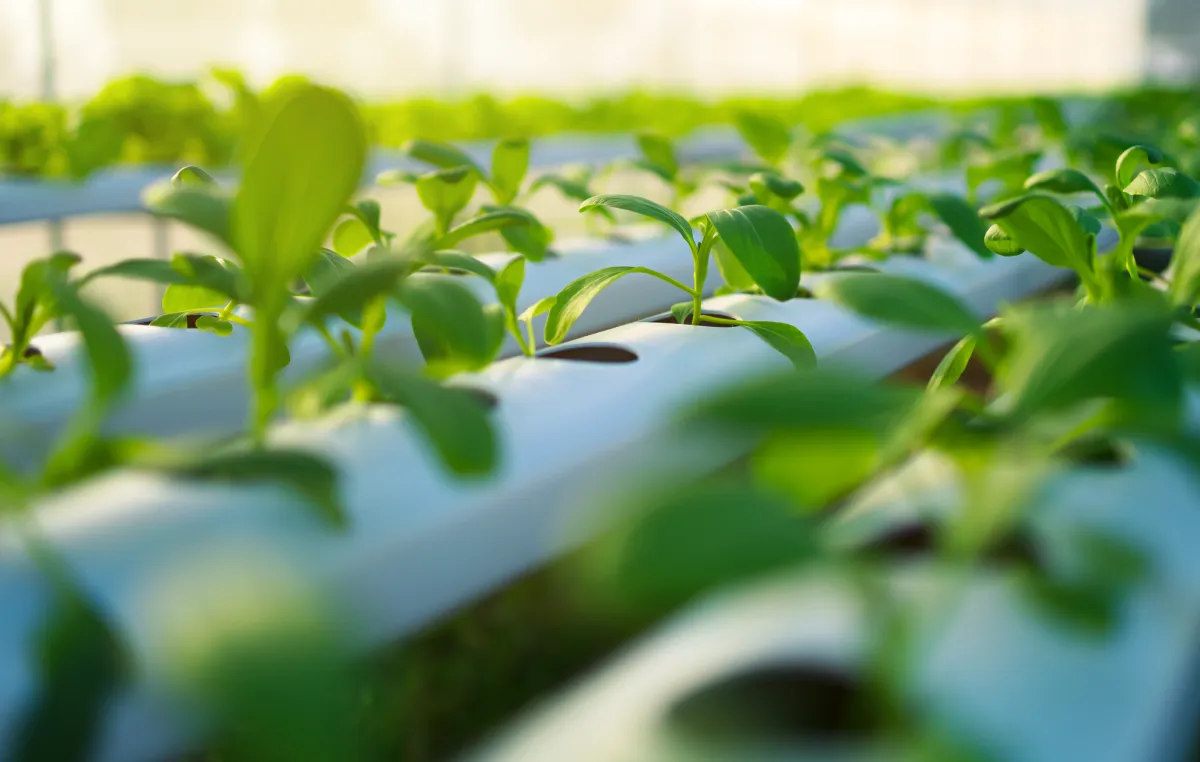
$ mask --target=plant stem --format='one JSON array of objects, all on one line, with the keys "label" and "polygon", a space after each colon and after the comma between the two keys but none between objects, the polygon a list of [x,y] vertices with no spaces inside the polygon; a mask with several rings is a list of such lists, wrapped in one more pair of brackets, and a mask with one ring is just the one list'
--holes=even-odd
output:
[{"label": "plant stem", "polygon": [[702,302],[704,287],[707,275],[709,256],[712,244],[712,240],[706,235],[706,240],[701,243],[694,256],[694,289],[692,293],[693,300],[692,321],[693,326],[700,326],[702,317]]}]

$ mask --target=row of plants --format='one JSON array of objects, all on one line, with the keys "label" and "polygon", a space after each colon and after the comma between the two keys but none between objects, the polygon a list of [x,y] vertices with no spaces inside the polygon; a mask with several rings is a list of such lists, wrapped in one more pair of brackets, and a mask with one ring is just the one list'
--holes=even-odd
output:
[{"label": "row of plants", "polygon": [[[435,168],[427,174],[390,173],[384,180],[412,184],[432,219],[403,241],[381,229],[379,205],[352,198],[367,157],[367,131],[353,104],[333,91],[295,83],[267,97],[242,149],[246,165],[237,190],[223,188],[200,168],[189,167],[147,197],[153,209],[210,234],[222,256],[178,255],[169,262],[131,260],[81,278],[70,277],[77,258],[60,253],[27,267],[12,310],[4,310],[15,340],[2,358],[4,373],[48,368],[32,337],[58,316],[75,322],[89,358],[92,392],[54,455],[33,474],[6,470],[0,480],[13,515],[26,515],[41,496],[120,467],[164,472],[185,481],[286,483],[334,527],[346,524],[333,467],[311,453],[272,446],[268,428],[283,409],[291,416],[351,415],[377,404],[402,406],[416,420],[450,472],[485,475],[497,461],[495,432],[477,395],[441,381],[491,364],[506,332],[533,355],[532,319],[545,313],[544,343],[557,343],[603,288],[628,275],[667,278],[685,300],[672,312],[679,323],[738,325],[756,334],[806,372],[748,392],[737,425],[785,427],[790,419],[771,413],[810,401],[798,419],[822,413],[817,430],[857,436],[856,410],[870,417],[869,441],[853,468],[803,469],[822,440],[811,432],[768,436],[783,448],[763,457],[784,473],[806,474],[791,483],[820,505],[892,459],[935,441],[980,438],[982,451],[1012,442],[1086,439],[1112,421],[1045,432],[1043,411],[1070,407],[1077,393],[1071,371],[1097,384],[1090,397],[1111,396],[1106,363],[1132,374],[1130,356],[1105,354],[1118,325],[1189,323],[1158,296],[1165,279],[1137,269],[1133,243],[1154,223],[1170,237],[1192,210],[1185,173],[1160,166],[1167,157],[1148,146],[1128,149],[1116,165],[1111,190],[1102,190],[1076,169],[1028,179],[1030,190],[1096,194],[1100,206],[1073,209],[1036,192],[976,211],[964,198],[902,187],[869,173],[847,145],[798,141],[785,123],[761,115],[738,125],[758,156],[753,163],[704,172],[729,189],[735,206],[690,218],[644,198],[611,195],[586,198],[581,210],[633,212],[667,225],[684,238],[694,261],[692,285],[631,265],[597,271],[518,312],[523,274],[550,253],[548,229],[517,204],[535,183],[527,182],[528,142],[502,141],[486,170],[445,144],[416,143],[406,150]],[[783,301],[810,295],[800,289],[801,269],[844,269],[852,257],[909,256],[936,219],[982,257],[1029,250],[1053,266],[1072,268],[1083,281],[1086,320],[1105,316],[1100,328],[1071,322],[1075,309],[1052,317],[1066,321],[1026,374],[1042,385],[1034,394],[1013,386],[1001,399],[1033,395],[1027,407],[995,417],[987,400],[948,391],[975,354],[993,369],[1013,366],[1052,318],[1005,316],[987,323],[926,283],[875,273],[844,273],[823,282],[816,295],[897,326],[967,334],[939,369],[934,386],[913,408],[880,406],[875,387],[812,371],[816,358],[802,331],[791,324],[733,320],[705,314],[701,300],[711,256],[729,289]],[[101,424],[127,384],[132,368],[119,331],[79,293],[89,279],[121,276],[165,284],[163,325],[188,325],[220,334],[245,329],[251,337],[248,373],[252,410],[244,439],[200,447],[108,437]],[[43,689],[21,726],[17,758],[86,758],[107,706],[129,668],[128,654],[31,521],[21,523],[26,548],[55,587],[57,605],[42,634],[54,647],[38,655]],[[290,758],[347,758],[354,740],[327,722],[307,723],[306,734],[291,734],[300,718],[347,708],[326,703],[343,690],[327,690],[344,654],[320,637],[288,654],[314,663],[314,683],[296,688],[283,663],[266,659],[274,674],[245,668],[277,643],[238,644],[235,662],[189,664],[192,689],[252,753]],[[894,195],[883,211],[884,236],[864,248],[837,252],[828,243],[840,213],[850,203],[869,202],[880,187]],[[374,340],[389,319],[388,302],[403,305],[427,362],[423,370],[395,367],[373,352]],[[306,327],[326,337],[331,362],[322,372],[287,389],[280,382],[289,340]],[[662,135],[641,136],[642,166],[687,196],[689,168],[680,166]],[[452,248],[470,236],[499,231],[519,256],[497,271]],[[426,277],[428,271],[484,277],[496,290],[496,304],[484,305],[453,278]],[[1190,309],[1196,300],[1185,258],[1178,257],[1169,300]],[[1094,241],[1102,215],[1122,234],[1116,254],[1099,256]],[[898,412],[935,410],[892,445]],[[481,182],[495,202],[460,220]],[[1127,381],[1138,393],[1153,378],[1179,378],[1150,363],[1151,371]],[[1144,331],[1116,345],[1130,351],[1157,347]],[[804,208],[804,185],[791,177],[805,171],[819,206]],[[757,538],[747,544],[758,564],[772,556]],[[1063,347],[1081,352],[1081,362],[1062,362]],[[549,181],[569,196],[583,194],[563,181]],[[832,398],[804,392],[809,382]],[[215,651],[200,660],[233,658]],[[671,576],[688,571],[672,561]]]}]

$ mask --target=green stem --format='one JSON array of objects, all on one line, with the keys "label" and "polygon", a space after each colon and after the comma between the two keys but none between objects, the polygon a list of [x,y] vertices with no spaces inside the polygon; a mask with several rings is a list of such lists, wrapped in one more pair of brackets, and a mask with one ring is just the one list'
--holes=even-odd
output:
[{"label": "green stem", "polygon": [[222,309],[218,316],[218,320],[229,320],[232,315],[233,311],[237,307],[237,302],[234,300],[229,300],[225,306]]},{"label": "green stem", "polygon": [[345,350],[339,342],[332,335],[324,324],[320,324],[316,328],[317,331],[330,347],[334,354],[339,357],[345,358],[346,354]]},{"label": "green stem", "polygon": [[700,326],[702,318],[702,301],[712,243],[710,236],[706,236],[694,254],[694,289],[692,293],[693,300],[692,321],[693,326]]}]

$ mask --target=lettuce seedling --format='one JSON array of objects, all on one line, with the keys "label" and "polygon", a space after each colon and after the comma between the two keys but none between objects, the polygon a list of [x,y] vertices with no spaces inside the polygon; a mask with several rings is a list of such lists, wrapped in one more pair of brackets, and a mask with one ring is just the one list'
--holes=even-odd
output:
[{"label": "lettuce seedling", "polygon": [[949,193],[926,193],[914,190],[898,194],[882,217],[882,233],[868,245],[868,252],[923,254],[929,230],[926,220],[930,218],[940,221],[957,239],[982,258],[990,258],[994,253],[985,246],[985,238],[988,226],[984,224],[977,211],[962,197]]},{"label": "lettuce seedling", "polygon": [[635,135],[635,141],[641,156],[632,162],[632,166],[649,173],[660,179],[671,191],[670,207],[678,207],[699,190],[700,182],[693,172],[687,170],[680,162],[676,148],[672,140],[663,134],[652,132],[640,132]]},{"label": "lettuce seedling", "polygon": [[[538,221],[534,215],[518,205],[525,186],[529,167],[531,148],[529,141],[523,138],[509,138],[498,141],[493,149],[490,172],[484,169],[467,154],[450,144],[423,140],[407,142],[402,150],[411,158],[444,171],[455,172],[467,167],[475,182],[482,181],[492,196],[493,203],[482,208],[484,215],[519,212],[524,215],[525,223],[494,228],[503,236],[511,250],[520,253],[532,261],[540,261],[546,257],[553,238],[552,231]],[[416,182],[421,193],[419,181],[415,181],[409,173],[395,170],[379,175],[379,184],[393,184],[397,182]],[[449,249],[456,245],[458,241],[442,241],[434,245],[434,249]],[[422,195],[422,202],[430,209],[430,205]],[[474,194],[474,183],[470,192]],[[438,211],[431,208],[437,216]]]},{"label": "lettuce seedling", "polygon": [[747,275],[767,295],[779,301],[786,301],[796,296],[799,284],[801,259],[794,232],[786,219],[779,212],[764,206],[749,206],[711,212],[695,220],[702,233],[701,242],[695,240],[692,224],[678,213],[643,198],[626,195],[602,195],[589,200],[580,207],[581,213],[603,207],[628,211],[667,224],[684,238],[691,252],[694,266],[693,283],[690,287],[662,273],[648,268],[623,266],[604,268],[574,281],[566,286],[549,305],[545,334],[546,343],[560,344],[591,301],[606,288],[624,276],[637,273],[649,275],[675,286],[689,296],[691,300],[673,308],[672,313],[678,322],[699,326],[705,323],[741,326],[753,332],[800,367],[815,365],[815,354],[804,334],[794,327],[783,323],[726,319],[703,314],[702,301],[710,258],[716,241],[721,240]]}]

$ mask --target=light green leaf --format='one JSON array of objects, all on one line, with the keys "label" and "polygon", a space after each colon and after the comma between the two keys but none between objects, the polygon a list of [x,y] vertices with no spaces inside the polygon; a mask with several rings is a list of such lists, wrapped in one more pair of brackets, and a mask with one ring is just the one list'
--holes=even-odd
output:
[{"label": "light green leaf", "polygon": [[794,231],[786,219],[779,212],[764,206],[747,206],[734,209],[710,212],[706,216],[730,251],[746,271],[768,296],[780,301],[786,301],[795,297],[798,288],[801,268],[801,255]]},{"label": "light green leaf", "polygon": [[785,203],[793,200],[804,192],[804,187],[802,183],[784,177],[773,172],[761,172],[751,175],[748,179],[748,183],[755,196],[765,203],[772,196],[776,197]]},{"label": "light green leaf", "polygon": [[364,128],[356,108],[347,97],[333,90],[304,85],[285,89],[281,95],[264,103],[266,116],[263,128],[248,145],[248,159],[232,212],[232,238],[255,291],[282,294],[308,266],[361,180],[367,152]]},{"label": "light green leaf", "polygon": [[786,323],[766,321],[740,321],[739,325],[751,331],[773,348],[789,359],[798,370],[808,370],[816,367],[817,359],[814,349],[804,334],[796,327]]},{"label": "light green leaf", "polygon": [[721,239],[717,238],[714,242],[711,250],[719,272],[727,285],[736,291],[750,291],[756,287],[755,281]]},{"label": "light green leaf", "polygon": [[1103,201],[1107,201],[1103,191],[1085,174],[1077,170],[1066,168],[1061,168],[1038,173],[1025,180],[1024,189],[1028,191],[1043,191],[1060,194],[1094,193]]},{"label": "light green leaf", "polygon": [[474,257],[458,251],[437,251],[425,255],[421,260],[429,263],[429,266],[436,268],[451,268],[465,271],[483,278],[494,285],[496,278],[496,272],[489,266]]},{"label": "light green leaf", "polygon": [[431,165],[440,169],[453,169],[466,166],[474,170],[481,178],[484,174],[482,167],[478,166],[469,155],[448,143],[424,140],[412,140],[402,146],[401,151],[413,159]]},{"label": "light green leaf", "polygon": [[450,471],[460,476],[482,476],[491,472],[497,462],[497,446],[496,437],[483,405],[467,391],[441,385],[417,374],[380,367],[372,370],[372,377],[378,390],[389,400],[404,407],[418,427],[434,447],[441,460]]},{"label": "light green leaf", "polygon": [[175,173],[171,179],[171,183],[176,186],[195,185],[215,185],[216,182],[213,177],[204,170],[196,166],[190,165],[182,168]]},{"label": "light green leaf", "polygon": [[636,142],[644,158],[650,165],[659,169],[665,178],[669,180],[677,175],[680,168],[673,144],[669,138],[661,134],[648,132],[641,132],[636,135]]},{"label": "light green leaf", "polygon": [[161,308],[165,314],[188,313],[208,309],[218,309],[223,307],[228,300],[226,296],[216,291],[198,286],[172,284],[165,289],[161,302]]},{"label": "light green leaf", "polygon": [[143,195],[143,202],[149,211],[159,216],[177,220],[195,229],[210,235],[232,251],[236,248],[232,238],[231,219],[233,202],[225,193],[213,186],[190,185],[175,187],[168,182],[147,189]]},{"label": "light green leaf", "polygon": [[1189,199],[1200,196],[1200,184],[1185,174],[1174,168],[1146,169],[1125,187],[1125,192],[1131,196],[1164,199],[1170,198]]},{"label": "light green leaf", "polygon": [[479,178],[478,173],[466,166],[429,173],[421,176],[416,183],[417,193],[423,205],[435,215],[441,230],[448,230],[457,214],[469,204],[474,195]]},{"label": "light green leaf", "polygon": [[365,223],[356,217],[348,217],[340,222],[335,229],[332,242],[333,250],[343,257],[351,257],[358,254],[369,246],[376,243],[375,238]]},{"label": "light green leaf", "polygon": [[545,341],[549,344],[556,344],[563,341],[574,324],[583,313],[592,300],[598,296],[602,291],[622,277],[636,273],[659,275],[655,271],[641,267],[617,266],[601,269],[577,279],[564,287],[557,296],[548,316],[545,328]]},{"label": "light green leaf", "polygon": [[1026,250],[999,225],[993,224],[986,232],[984,242],[990,251],[1001,256],[1017,256]]},{"label": "light green leaf", "polygon": [[1130,184],[1138,174],[1143,164],[1147,164],[1151,166],[1161,164],[1165,157],[1158,149],[1143,145],[1134,145],[1124,151],[1118,159],[1116,165],[1116,177],[1118,186],[1124,188]]},{"label": "light green leaf", "polygon": [[1174,272],[1169,291],[1173,304],[1193,310],[1200,299],[1200,209],[1196,210],[1185,222],[1177,241],[1173,257]]},{"label": "light green leaf", "polygon": [[530,142],[526,139],[506,139],[498,142],[493,150],[492,161],[492,176],[491,183],[496,196],[497,203],[502,205],[511,204],[517,196],[529,167],[530,155]]},{"label": "light green leaf", "polygon": [[164,285],[177,284],[189,284],[191,280],[173,267],[170,262],[160,259],[129,259],[91,271],[77,282],[77,287],[81,288],[96,279],[111,277],[121,277]]},{"label": "light green leaf", "polygon": [[550,311],[553,307],[557,300],[557,295],[550,295],[539,300],[524,311],[518,317],[519,320],[527,322],[532,320],[540,315]]},{"label": "light green leaf", "polygon": [[509,228],[527,226],[537,222],[529,213],[513,208],[503,208],[480,215],[452,228],[437,241],[438,248],[451,248],[469,238]]},{"label": "light green leaf", "polygon": [[163,294],[162,307],[164,313],[175,313],[196,311],[201,309],[222,307],[228,300],[240,301],[244,298],[238,272],[227,263],[213,256],[178,253],[172,258],[170,266],[185,279],[185,283],[169,285]]},{"label": "light green leaf", "polygon": [[778,165],[786,155],[792,143],[791,129],[782,121],[769,115],[746,112],[737,114],[735,123],[740,135],[760,159],[772,166]]},{"label": "light green leaf", "polygon": [[965,337],[955,344],[943,358],[930,378],[927,388],[932,391],[941,390],[954,386],[966,370],[977,345],[977,335],[973,334]]},{"label": "light green leaf", "polygon": [[1026,249],[1053,266],[1070,268],[1082,273],[1091,272],[1092,241],[1069,210],[1052,197],[1039,194],[1032,194],[984,208],[979,215],[1000,226],[1009,236],[1018,241]]},{"label": "light green leaf", "polygon": [[623,210],[651,218],[668,225],[678,232],[688,243],[692,251],[696,252],[697,248],[692,227],[684,217],[669,209],[646,199],[633,195],[596,195],[580,205],[579,212],[585,212],[599,208],[610,208]]},{"label": "light green leaf", "polygon": [[956,298],[937,287],[916,279],[880,273],[865,274],[843,274],[824,280],[813,288],[817,297],[836,302],[857,313],[873,320],[906,328],[926,331],[954,333],[972,333],[980,327],[982,321]]},{"label": "light green leaf", "polygon": [[61,308],[63,314],[71,318],[81,335],[88,360],[88,369],[91,379],[91,392],[95,404],[102,409],[120,396],[125,390],[133,371],[133,360],[128,348],[110,317],[101,310],[80,298],[74,288],[61,281],[53,284],[54,297]]},{"label": "light green leaf", "polygon": [[947,193],[936,193],[929,196],[929,203],[937,217],[950,229],[954,236],[982,258],[991,258],[992,252],[984,242],[988,227],[981,219],[978,212],[964,199],[956,195]]},{"label": "light green leaf", "polygon": [[520,291],[523,285],[525,276],[525,258],[517,257],[508,263],[496,276],[495,287],[499,301],[509,312],[515,313]]},{"label": "light green leaf", "polygon": [[316,325],[333,315],[349,314],[356,315],[363,305],[392,293],[412,270],[413,264],[410,260],[399,258],[384,258],[370,261],[363,265],[353,266],[338,277],[323,284],[319,293],[314,292],[314,298],[308,303],[303,315],[304,322]]},{"label": "light green leaf", "polygon": [[511,250],[518,252],[531,262],[540,262],[545,259],[549,251],[549,247],[553,239],[553,231],[531,216],[527,225],[518,225],[502,228],[500,231]]}]

